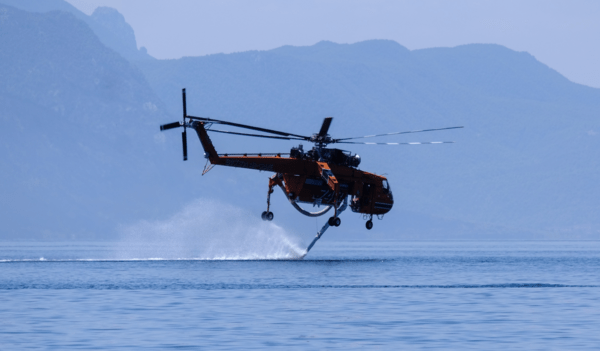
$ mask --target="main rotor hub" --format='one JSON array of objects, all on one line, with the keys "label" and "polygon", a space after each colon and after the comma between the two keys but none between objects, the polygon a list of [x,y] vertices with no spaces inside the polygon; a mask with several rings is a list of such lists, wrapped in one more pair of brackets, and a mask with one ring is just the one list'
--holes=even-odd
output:
[{"label": "main rotor hub", "polygon": [[297,159],[302,159],[326,162],[332,164],[357,168],[361,162],[361,157],[357,154],[353,154],[348,151],[337,149],[330,149],[316,146],[306,152],[305,153],[302,144],[297,147],[290,148],[290,157]]},{"label": "main rotor hub", "polygon": [[317,133],[316,133],[311,136],[311,137],[309,141],[315,143],[320,147],[323,147],[329,144],[333,143],[333,140],[329,134],[327,134],[323,136]]}]

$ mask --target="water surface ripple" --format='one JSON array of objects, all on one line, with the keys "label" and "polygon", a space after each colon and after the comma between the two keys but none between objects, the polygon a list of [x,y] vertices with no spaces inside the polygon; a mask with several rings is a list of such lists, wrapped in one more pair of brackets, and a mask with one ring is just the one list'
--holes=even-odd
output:
[{"label": "water surface ripple", "polygon": [[31,349],[57,350],[74,349],[157,350],[172,349],[263,349],[268,347],[286,349],[498,349],[515,348],[533,350],[562,349],[597,349],[600,344],[600,253],[600,242],[330,242],[323,240],[305,260],[235,259],[241,257],[174,257],[170,255],[140,256],[140,249],[125,253],[117,243],[1,243],[0,255],[0,350]]}]

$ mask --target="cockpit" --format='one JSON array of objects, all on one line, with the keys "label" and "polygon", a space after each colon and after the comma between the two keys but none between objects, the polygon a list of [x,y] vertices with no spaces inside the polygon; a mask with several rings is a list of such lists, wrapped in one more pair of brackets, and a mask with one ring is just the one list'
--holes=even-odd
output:
[{"label": "cockpit", "polygon": [[391,188],[387,179],[383,179],[382,181],[382,185],[383,193],[389,195],[390,198],[392,198],[392,193]]}]

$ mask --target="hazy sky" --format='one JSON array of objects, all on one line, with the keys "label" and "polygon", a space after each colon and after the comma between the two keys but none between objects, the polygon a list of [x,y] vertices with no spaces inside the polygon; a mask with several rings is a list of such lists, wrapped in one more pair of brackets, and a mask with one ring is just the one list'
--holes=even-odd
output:
[{"label": "hazy sky", "polygon": [[138,46],[145,46],[150,54],[157,58],[174,58],[253,50],[264,50],[286,45],[311,45],[324,39],[340,43],[351,43],[369,39],[392,39],[412,50],[433,47],[445,47],[471,43],[497,43],[518,51],[526,51],[575,82],[600,88],[600,1],[594,0],[555,1],[551,0],[452,1],[422,0],[417,1],[381,0],[358,1],[354,0],[267,0],[245,1],[228,0],[210,1],[188,0],[66,0],[89,15],[97,6],[108,6],[118,9],[135,30]]}]

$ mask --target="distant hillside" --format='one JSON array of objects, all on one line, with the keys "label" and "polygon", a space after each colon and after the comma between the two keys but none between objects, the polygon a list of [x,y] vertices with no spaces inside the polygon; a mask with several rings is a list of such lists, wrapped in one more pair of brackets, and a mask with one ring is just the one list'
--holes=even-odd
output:
[{"label": "distant hillside", "polygon": [[31,12],[45,13],[52,11],[61,11],[70,13],[80,20],[84,22],[89,26],[104,45],[120,54],[122,56],[127,59],[141,60],[146,59],[154,59],[148,55],[145,48],[138,49],[136,42],[134,31],[124,18],[117,10],[106,7],[100,7],[90,16],[86,15],[64,0],[0,0],[0,4],[7,5],[19,9]]},{"label": "distant hillside", "polygon": [[[600,238],[600,188],[596,186],[600,173],[600,90],[574,84],[527,53],[513,51],[498,45],[472,45],[411,51],[392,41],[375,40],[348,45],[322,42],[310,47],[282,47],[274,50],[215,55],[137,63],[156,92],[175,116],[180,112],[180,87],[187,87],[190,113],[250,123],[305,134],[315,132],[324,116],[335,116],[330,132],[340,137],[395,131],[459,125],[467,126],[464,130],[388,138],[380,141],[457,140],[455,145],[407,147],[357,146],[351,148],[364,156],[363,169],[387,174],[397,195],[394,210],[380,226],[391,232],[397,227],[403,238]],[[285,149],[288,145],[258,144],[253,140],[229,137],[217,146],[228,151],[246,150],[257,144],[269,151]],[[169,135],[170,143],[178,143],[177,135]]]},{"label": "distant hillside", "polygon": [[159,193],[148,191],[148,177],[159,177],[152,159],[160,149],[154,138],[159,121],[165,120],[162,102],[158,99],[139,70],[112,50],[105,47],[86,24],[67,12],[31,13],[0,5],[0,48],[0,143],[0,211],[2,215],[1,237],[13,239],[43,238],[58,239],[72,236],[82,238],[101,238],[113,232],[117,223],[139,216],[146,217],[153,207],[138,204]]},{"label": "distant hillside", "polygon": [[[387,175],[396,200],[393,210],[368,233],[360,215],[344,214],[342,226],[326,233],[330,239],[600,239],[600,187],[600,90],[574,84],[530,55],[495,45],[472,45],[411,51],[392,41],[376,40],[352,44],[319,43],[308,47],[287,46],[272,50],[182,58],[178,60],[149,60],[136,54],[134,33],[117,11],[101,7],[91,16],[84,15],[62,0],[0,0],[14,3],[15,7],[0,5],[0,184],[1,240],[115,239],[118,226],[142,220],[165,219],[194,198],[214,198],[258,215],[265,209],[268,173],[218,167],[202,177],[203,155],[198,140],[190,139],[190,161],[181,162],[181,137],[177,131],[158,132],[159,124],[181,119],[181,88],[188,88],[188,113],[226,119],[302,134],[315,133],[326,115],[335,117],[330,132],[335,137],[355,136],[396,131],[464,125],[466,129],[384,138],[380,141],[418,141],[455,140],[456,144],[412,146],[345,146],[363,157],[362,169]],[[219,152],[285,152],[298,143],[216,135],[212,138]],[[278,191],[272,198],[276,223],[308,240],[321,222],[301,217]],[[230,214],[225,212],[217,223],[225,222]],[[119,43],[110,43],[108,31]]]}]

